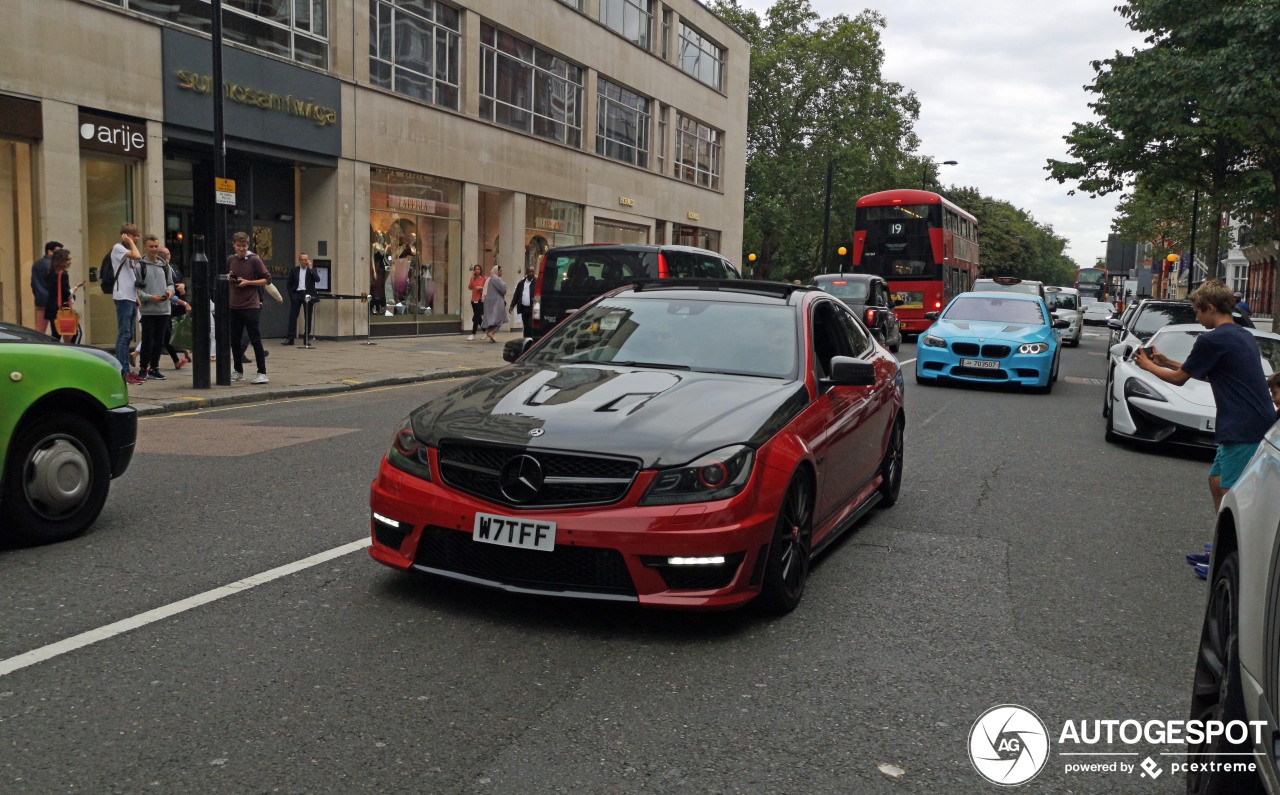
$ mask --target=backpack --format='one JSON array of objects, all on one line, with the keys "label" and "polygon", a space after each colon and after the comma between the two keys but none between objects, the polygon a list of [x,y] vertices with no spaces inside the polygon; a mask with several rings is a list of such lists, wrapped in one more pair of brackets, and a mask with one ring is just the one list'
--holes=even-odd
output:
[{"label": "backpack", "polygon": [[118,270],[112,268],[112,253],[109,251],[102,260],[99,272],[99,282],[102,292],[109,295],[113,293],[118,274]]}]

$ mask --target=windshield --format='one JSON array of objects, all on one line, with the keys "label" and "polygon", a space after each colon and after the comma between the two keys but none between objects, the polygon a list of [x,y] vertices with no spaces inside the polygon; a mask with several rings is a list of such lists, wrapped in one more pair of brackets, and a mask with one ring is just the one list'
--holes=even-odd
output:
[{"label": "windshield", "polygon": [[[1175,361],[1185,361],[1190,354],[1193,344],[1203,331],[1177,331],[1161,330],[1151,340],[1151,344],[1164,355]],[[1280,370],[1280,342],[1270,338],[1254,336],[1259,348],[1263,373],[1267,377]]]},{"label": "windshield", "polygon": [[974,296],[960,296],[954,300],[942,317],[951,321],[987,321],[1044,325],[1046,321],[1040,304],[1034,301]]},{"label": "windshield", "polygon": [[1134,321],[1132,333],[1144,339],[1148,338],[1157,331],[1167,325],[1190,323],[1197,322],[1196,316],[1190,303],[1149,306],[1143,306]]},{"label": "windshield", "polygon": [[1057,309],[1075,311],[1079,309],[1077,299],[1077,295],[1073,294],[1057,292],[1050,292],[1046,294],[1046,301],[1051,311]]},{"label": "windshield", "polygon": [[784,378],[795,377],[797,354],[795,309],[784,306],[683,299],[613,297],[582,310],[558,326],[525,361],[537,364],[616,364],[624,366],[644,366]]},{"label": "windshield", "polygon": [[869,283],[862,280],[823,280],[815,283],[820,289],[830,294],[843,299],[860,300],[866,299],[869,293]]},{"label": "windshield", "polygon": [[973,285],[973,291],[1004,291],[1035,295],[1040,295],[1040,282],[1022,281],[1011,284],[1002,284],[990,279],[977,279]]},{"label": "windshield", "polygon": [[1113,313],[1114,307],[1110,304],[1098,302],[1098,303],[1091,304],[1085,308],[1085,315],[1109,315]]}]

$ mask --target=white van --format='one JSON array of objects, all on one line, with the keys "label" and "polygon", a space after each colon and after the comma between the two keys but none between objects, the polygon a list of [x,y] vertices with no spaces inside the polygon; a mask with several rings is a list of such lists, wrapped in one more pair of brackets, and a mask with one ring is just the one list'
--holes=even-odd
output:
[{"label": "white van", "polygon": [[1076,288],[1048,286],[1045,289],[1045,300],[1048,307],[1055,316],[1069,321],[1070,326],[1060,332],[1060,341],[1073,347],[1079,346],[1081,340],[1083,319],[1079,292]]}]

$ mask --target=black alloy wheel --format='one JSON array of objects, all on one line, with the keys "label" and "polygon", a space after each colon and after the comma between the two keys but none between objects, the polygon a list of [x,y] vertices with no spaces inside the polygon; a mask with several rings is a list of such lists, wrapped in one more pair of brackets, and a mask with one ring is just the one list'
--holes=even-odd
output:
[{"label": "black alloy wheel", "polygon": [[66,540],[82,533],[93,524],[105,504],[111,478],[107,448],[98,430],[84,417],[70,413],[54,412],[18,429],[11,445],[3,492],[7,528],[28,541],[44,544]]},{"label": "black alloy wheel", "polygon": [[793,476],[778,512],[773,541],[770,545],[764,578],[759,600],[761,607],[770,612],[781,614],[790,612],[800,603],[807,581],[810,559],[810,545],[812,525],[812,489],[806,476],[799,472]]},{"label": "black alloy wheel", "polygon": [[892,507],[896,502],[900,494],[903,474],[904,448],[904,422],[900,418],[894,422],[890,436],[889,444],[881,463],[880,469],[882,480],[879,490],[881,497],[881,504],[886,507]]},{"label": "black alloy wheel", "polygon": [[[1203,624],[1195,671],[1190,718],[1196,721],[1247,721],[1243,698],[1239,656],[1238,627],[1239,562],[1237,551],[1232,551],[1219,561],[1215,570]],[[1243,795],[1263,792],[1257,773],[1194,770],[1187,776],[1187,792],[1199,795]],[[1217,734],[1211,742],[1188,745],[1187,758],[1188,763],[1223,761],[1219,754],[1246,754],[1255,750],[1250,743],[1236,744]]]}]

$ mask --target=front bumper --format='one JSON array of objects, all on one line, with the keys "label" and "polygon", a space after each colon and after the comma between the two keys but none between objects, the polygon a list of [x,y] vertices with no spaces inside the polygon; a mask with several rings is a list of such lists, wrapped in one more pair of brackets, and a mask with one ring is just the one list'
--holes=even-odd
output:
[{"label": "front bumper", "polygon": [[1205,421],[1212,418],[1188,406],[1179,407],[1171,403],[1139,398],[1123,398],[1112,406],[1121,408],[1113,412],[1112,425],[1113,432],[1140,441],[1171,444],[1206,449],[1215,449],[1217,445],[1214,432],[1206,426]]},{"label": "front bumper", "polygon": [[130,464],[136,443],[137,429],[137,411],[132,405],[126,405],[108,411],[106,415],[108,437],[107,442],[112,478],[117,478],[125,472]]},{"label": "front bumper", "polygon": [[[948,348],[927,347],[922,340],[917,347],[916,375],[923,380],[944,378],[973,383],[999,383],[1030,387],[1043,387],[1049,384],[1055,351],[1051,349],[1041,354],[1017,354],[1017,343],[998,343],[961,340],[948,340]],[[972,345],[979,353],[962,356],[953,351],[956,343]],[[979,368],[961,364],[964,359],[995,362],[995,367]],[[984,350],[998,346],[1008,347],[1011,352],[1003,356],[984,354]]]},{"label": "front bumper", "polygon": [[[370,491],[372,545],[369,552],[376,561],[400,570],[413,570],[511,592],[634,603],[647,606],[692,609],[726,609],[744,605],[758,594],[775,523],[776,505],[769,511],[757,495],[768,492],[753,483],[735,498],[709,503],[642,507],[637,504],[652,479],[652,472],[642,472],[623,501],[607,506],[517,511],[408,474],[389,465],[384,458]],[[472,533],[476,511],[557,523],[553,551],[528,550],[473,541]],[[671,566],[668,557],[692,558],[725,557],[721,565]]]}]

